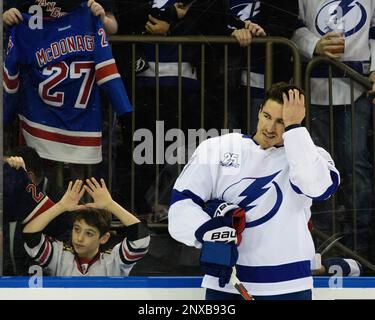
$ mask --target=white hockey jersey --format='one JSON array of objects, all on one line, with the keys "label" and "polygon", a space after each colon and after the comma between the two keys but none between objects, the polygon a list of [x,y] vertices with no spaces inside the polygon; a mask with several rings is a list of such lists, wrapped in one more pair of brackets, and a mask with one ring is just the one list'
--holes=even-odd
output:
[{"label": "white hockey jersey", "polygon": [[[368,76],[370,72],[375,70],[375,1],[369,0],[299,0],[300,19],[299,28],[296,30],[292,40],[296,43],[305,58],[310,59],[313,57],[314,50],[319,39],[326,33],[332,31],[331,27],[333,22],[339,22],[344,25],[345,51],[340,61],[344,62],[361,74]],[[324,105],[328,105],[328,67],[316,69],[312,75],[311,87],[312,93],[311,95],[313,104]],[[341,74],[333,72],[333,105],[350,104],[350,94],[349,79],[343,79]],[[362,86],[355,85],[354,99],[357,99],[365,90]]]},{"label": "white hockey jersey", "polygon": [[[236,266],[238,277],[252,295],[270,295],[283,294],[310,289],[313,284],[310,268],[310,261],[315,252],[313,242],[307,224],[311,215],[310,208],[313,199],[319,200],[328,198],[337,188],[339,183],[339,175],[329,154],[324,150],[314,145],[307,130],[303,127],[292,129],[283,134],[284,146],[262,149],[252,138],[235,133],[209,139],[201,143],[175,183],[169,214],[169,231],[172,237],[189,246],[201,247],[195,236],[195,230],[211,218],[202,209],[205,202],[211,199],[221,199],[238,205],[246,210],[246,225],[241,243],[238,248],[239,256]],[[203,287],[229,292],[236,293],[231,283],[224,288],[219,287],[217,278],[206,275],[202,283]]]},{"label": "white hockey jersey", "polygon": [[25,242],[25,249],[31,258],[43,268],[47,275],[52,276],[128,276],[135,263],[148,253],[150,237],[148,236],[134,241],[130,241],[126,238],[120,243],[115,246],[112,250],[98,253],[91,261],[83,263],[79,260],[72,247],[64,245],[64,243],[53,239],[41,234],[41,238],[39,244],[31,249]]}]

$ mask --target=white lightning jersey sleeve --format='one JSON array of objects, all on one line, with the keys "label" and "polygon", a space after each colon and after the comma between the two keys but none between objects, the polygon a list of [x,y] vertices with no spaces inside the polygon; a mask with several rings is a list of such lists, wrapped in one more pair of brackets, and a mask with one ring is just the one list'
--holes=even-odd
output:
[{"label": "white lightning jersey sleeve", "polygon": [[[340,60],[364,76],[368,76],[370,72],[375,70],[375,1],[371,0],[299,0],[300,21],[297,29],[292,39],[296,44],[304,57],[308,60],[312,58],[317,43],[322,36],[328,32],[332,31],[332,24],[343,21],[344,28],[345,48],[345,52]],[[320,105],[328,105],[328,69],[325,65],[314,69],[312,75],[311,87],[312,93],[312,103]],[[350,95],[349,78],[343,79],[344,75],[335,69],[333,69],[333,105],[350,104]],[[357,99],[365,90],[362,86],[355,85],[354,99]]]},{"label": "white lightning jersey sleeve", "polygon": [[[234,133],[206,140],[197,149],[175,183],[169,214],[169,231],[172,237],[186,245],[200,247],[200,243],[195,239],[194,234],[198,227],[211,218],[202,209],[205,202],[211,199],[221,199],[238,205],[246,210],[246,227],[243,233],[243,238],[239,248],[239,258],[236,266],[238,278],[242,281],[250,293],[256,295],[272,295],[300,291],[312,288],[312,280],[310,268],[310,261],[315,252],[313,242],[307,224],[311,214],[310,209],[313,199],[320,200],[328,198],[337,188],[339,183],[339,175],[329,154],[324,150],[314,145],[306,129],[302,127],[292,129],[284,133],[284,146],[271,148],[264,150],[250,137]],[[205,275],[203,282],[204,287],[236,293],[231,283],[224,288],[219,288],[217,278]]]}]

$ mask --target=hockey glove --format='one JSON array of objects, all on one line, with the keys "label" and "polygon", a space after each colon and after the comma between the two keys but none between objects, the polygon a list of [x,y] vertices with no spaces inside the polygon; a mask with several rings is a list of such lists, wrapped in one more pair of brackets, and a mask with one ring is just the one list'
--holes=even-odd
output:
[{"label": "hockey glove", "polygon": [[241,233],[245,226],[245,211],[237,206],[220,201],[214,200],[207,203],[206,211],[212,218],[197,229],[195,236],[202,244],[200,259],[201,270],[206,274],[219,278],[219,286],[224,287],[230,280],[233,266],[236,264],[238,257],[237,242],[241,240]]},{"label": "hockey glove", "polygon": [[242,233],[245,227],[246,221],[245,214],[245,210],[234,204],[228,203],[221,200],[209,200],[206,204],[205,212],[211,216],[212,218],[223,217],[223,222],[222,220],[223,225],[230,226],[236,230],[237,238],[237,245],[240,245],[242,238]]},{"label": "hockey glove", "polygon": [[328,258],[330,259],[323,260],[322,263],[326,270],[326,274],[329,275],[335,275],[348,277],[355,276],[361,276],[362,272],[362,268],[361,264],[357,261],[353,259],[339,258]]},{"label": "hockey glove", "polygon": [[230,280],[233,266],[235,265],[238,258],[238,254],[237,245],[233,242],[228,243],[216,242],[204,241],[202,246],[200,258],[200,263],[201,269],[205,274],[213,276],[218,278],[220,287],[224,287]]}]

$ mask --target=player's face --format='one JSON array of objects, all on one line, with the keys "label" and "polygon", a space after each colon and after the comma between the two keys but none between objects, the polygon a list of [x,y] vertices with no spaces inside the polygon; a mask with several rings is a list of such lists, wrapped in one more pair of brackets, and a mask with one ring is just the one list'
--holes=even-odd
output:
[{"label": "player's face", "polygon": [[284,133],[285,129],[284,123],[282,117],[283,105],[273,100],[267,100],[263,107],[259,112],[258,117],[258,122],[256,135],[254,136],[254,140],[264,149],[271,148],[269,147],[283,145],[283,141],[282,134]]},{"label": "player's face", "polygon": [[89,225],[83,220],[76,220],[73,225],[72,236],[72,244],[76,252],[80,258],[85,258],[90,259],[94,257],[99,250],[100,242],[100,233],[98,229],[94,227]]}]

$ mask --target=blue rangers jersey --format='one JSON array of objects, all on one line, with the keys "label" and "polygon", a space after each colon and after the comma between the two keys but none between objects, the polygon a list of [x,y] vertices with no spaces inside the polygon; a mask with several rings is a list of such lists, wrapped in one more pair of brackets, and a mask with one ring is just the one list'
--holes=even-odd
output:
[{"label": "blue rangers jersey", "polygon": [[[236,204],[246,210],[246,227],[242,234],[242,241],[238,247],[239,257],[236,266],[238,278],[252,295],[272,295],[283,294],[311,289],[313,285],[310,268],[310,261],[315,254],[314,246],[308,225],[311,214],[310,208],[313,200],[322,200],[327,198],[337,189],[339,182],[339,175],[330,156],[325,150],[314,145],[306,128],[301,127],[289,130],[283,134],[284,146],[262,149],[252,138],[235,133],[209,139],[200,144],[175,183],[169,214],[169,231],[172,237],[188,246],[201,247],[194,234],[196,229],[211,218],[202,209],[209,199],[217,199]],[[236,293],[231,283],[220,289],[217,278],[206,275],[201,286],[217,290]]]},{"label": "blue rangers jersey", "polygon": [[[317,43],[324,34],[331,31],[334,24],[339,23],[344,27],[345,50],[340,60],[354,69],[363,75],[367,76],[370,72],[375,70],[375,1],[371,0],[299,0],[299,24],[292,39],[296,43],[304,57],[308,60],[312,58]],[[328,80],[328,68],[324,66],[313,71],[311,85],[311,103],[321,105],[329,105]],[[349,79],[344,79],[345,75],[333,69],[333,105],[350,104],[350,92]],[[354,98],[357,99],[366,89],[354,83]]]},{"label": "blue rangers jersey", "polygon": [[[9,121],[15,111],[19,114],[22,132],[28,146],[34,147],[42,158],[73,163],[97,163],[101,161],[102,112],[99,87],[104,90],[116,112],[122,114],[133,111],[111,52],[102,23],[98,17],[94,17],[85,3],[76,10],[58,19],[43,21],[43,29],[30,29],[29,24],[31,16],[23,14],[23,23],[16,25],[9,30],[9,39],[4,67],[5,121]],[[16,110],[17,105],[21,105],[20,110]],[[21,103],[16,99],[22,97]]]}]

